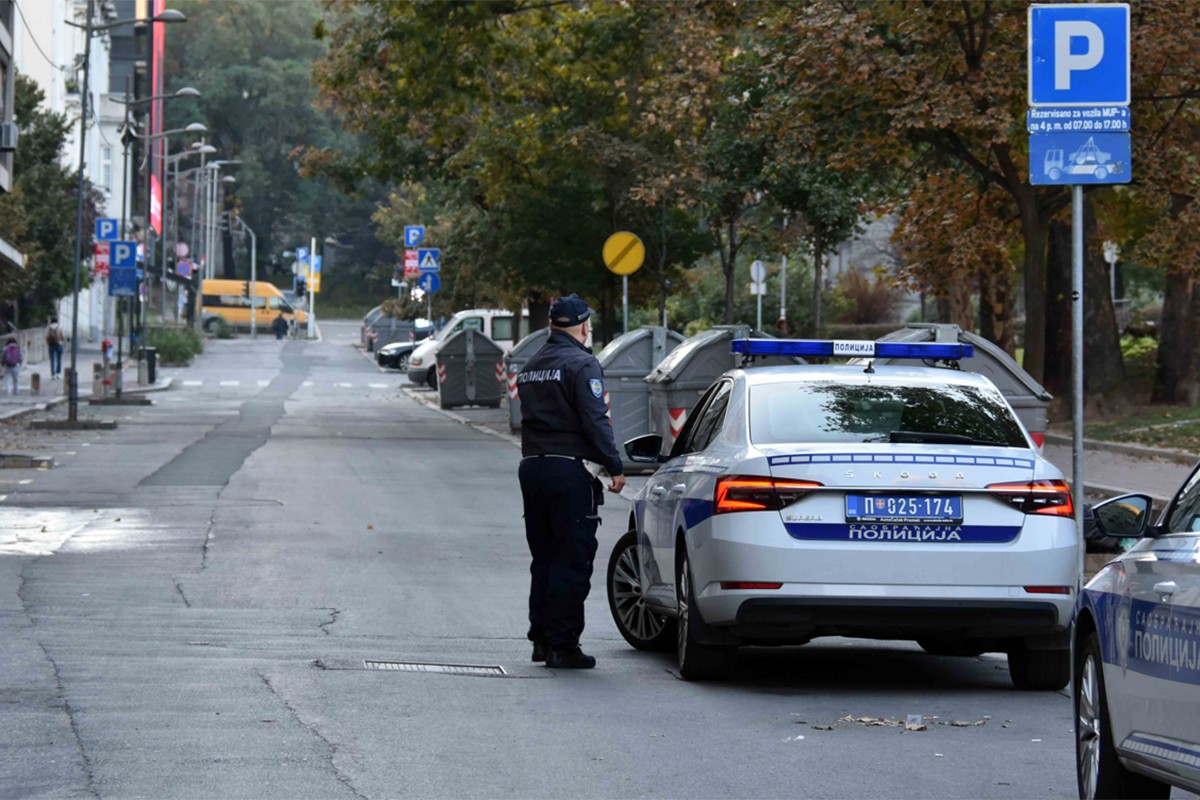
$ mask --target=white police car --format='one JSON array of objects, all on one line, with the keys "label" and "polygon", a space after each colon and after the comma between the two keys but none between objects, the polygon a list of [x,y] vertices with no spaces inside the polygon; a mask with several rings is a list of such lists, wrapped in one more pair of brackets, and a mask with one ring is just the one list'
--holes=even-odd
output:
[{"label": "white police car", "polygon": [[1200,467],[1196,468],[1171,501],[1157,524],[1149,525],[1151,501],[1146,495],[1128,495],[1097,505],[1093,510],[1098,531],[1108,537],[1138,537],[1138,543],[1097,572],[1082,591],[1073,640],[1078,785],[1081,798],[1120,797],[1138,798],[1169,797],[1171,784],[1200,793],[1200,492]]},{"label": "white police car", "polygon": [[[738,646],[798,644],[830,635],[915,640],[927,651],[942,655],[972,655],[987,651],[1007,651],[1012,683],[1023,689],[1060,689],[1070,681],[1069,639],[1080,550],[1069,489],[1058,469],[1042,457],[1002,395],[986,377],[953,369],[862,364],[839,366],[804,365],[733,370],[720,377],[699,401],[667,457],[660,456],[661,436],[642,436],[625,444],[630,459],[663,464],[635,496],[629,532],[617,543],[608,570],[609,605],[623,637],[638,649],[677,649],[680,673],[689,679],[719,675]],[[849,355],[943,360],[950,368],[972,353],[971,345],[739,340],[733,350],[750,355]]]}]

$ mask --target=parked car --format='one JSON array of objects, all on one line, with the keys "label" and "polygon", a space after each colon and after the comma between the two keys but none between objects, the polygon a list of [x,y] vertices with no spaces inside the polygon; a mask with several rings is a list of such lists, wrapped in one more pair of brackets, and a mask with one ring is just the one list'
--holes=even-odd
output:
[{"label": "parked car", "polygon": [[519,326],[515,325],[512,311],[489,309],[471,309],[456,312],[444,326],[412,352],[407,364],[407,376],[412,383],[419,385],[425,384],[435,389],[437,385],[437,371],[433,367],[436,362],[437,348],[454,333],[467,328],[483,332],[506,352],[528,331],[528,310],[523,310],[523,317]]},{"label": "parked car", "polygon": [[423,339],[419,342],[393,342],[385,345],[376,352],[376,363],[381,367],[406,371],[409,358],[414,349],[427,340]]},{"label": "parked car", "polygon": [[[868,364],[864,367],[801,365],[736,369],[721,376],[700,399],[668,455],[661,455],[662,436],[642,436],[624,445],[630,460],[661,465],[634,498],[629,529],[611,554],[607,576],[610,610],[623,637],[636,649],[674,649],[684,679],[701,679],[724,674],[739,645],[799,645],[822,635],[914,640],[930,654],[968,656],[987,651],[1007,652],[1011,681],[1021,689],[1057,690],[1070,682],[1069,637],[1079,557],[1071,494],[1061,472],[1042,456],[1000,391],[984,376],[955,369]],[[833,343],[738,340],[732,346],[743,354],[807,356],[834,353]],[[971,351],[969,345],[902,344],[897,350],[865,341],[853,354],[935,359]]]},{"label": "parked car", "polygon": [[1093,512],[1098,533],[1111,538],[1136,538],[1136,543],[1098,571],[1082,590],[1073,639],[1074,691],[1077,778],[1080,798],[1167,798],[1173,785],[1200,794],[1200,722],[1197,715],[1200,678],[1200,465],[1175,494],[1156,523],[1151,525],[1151,497],[1139,494],[1124,495],[1097,505]]}]

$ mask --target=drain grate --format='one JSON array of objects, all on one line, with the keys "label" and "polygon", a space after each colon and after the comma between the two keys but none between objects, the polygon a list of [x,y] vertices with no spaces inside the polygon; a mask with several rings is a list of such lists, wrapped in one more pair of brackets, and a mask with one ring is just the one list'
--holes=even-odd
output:
[{"label": "drain grate", "polygon": [[364,664],[367,669],[390,671],[485,676],[503,676],[507,673],[501,666],[485,665],[451,664],[399,661],[364,660]]}]

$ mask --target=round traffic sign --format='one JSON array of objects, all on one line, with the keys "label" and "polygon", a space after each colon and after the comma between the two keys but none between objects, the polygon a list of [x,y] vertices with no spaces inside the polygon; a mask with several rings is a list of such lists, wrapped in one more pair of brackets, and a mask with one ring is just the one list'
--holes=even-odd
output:
[{"label": "round traffic sign", "polygon": [[765,266],[761,260],[756,260],[751,264],[750,268],[752,279],[757,283],[761,283],[765,280],[766,274]]},{"label": "round traffic sign", "polygon": [[615,274],[625,276],[632,274],[641,267],[645,256],[645,247],[639,238],[631,232],[622,231],[612,234],[606,241],[602,250],[603,260],[608,269]]}]

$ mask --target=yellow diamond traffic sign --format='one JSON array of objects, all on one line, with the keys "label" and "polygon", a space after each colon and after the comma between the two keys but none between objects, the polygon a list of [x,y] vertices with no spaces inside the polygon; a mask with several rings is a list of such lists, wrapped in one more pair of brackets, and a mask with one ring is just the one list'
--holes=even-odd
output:
[{"label": "yellow diamond traffic sign", "polygon": [[613,234],[606,241],[602,250],[603,260],[608,269],[615,274],[625,276],[631,275],[642,266],[645,255],[645,248],[642,242],[634,233],[622,231]]}]

